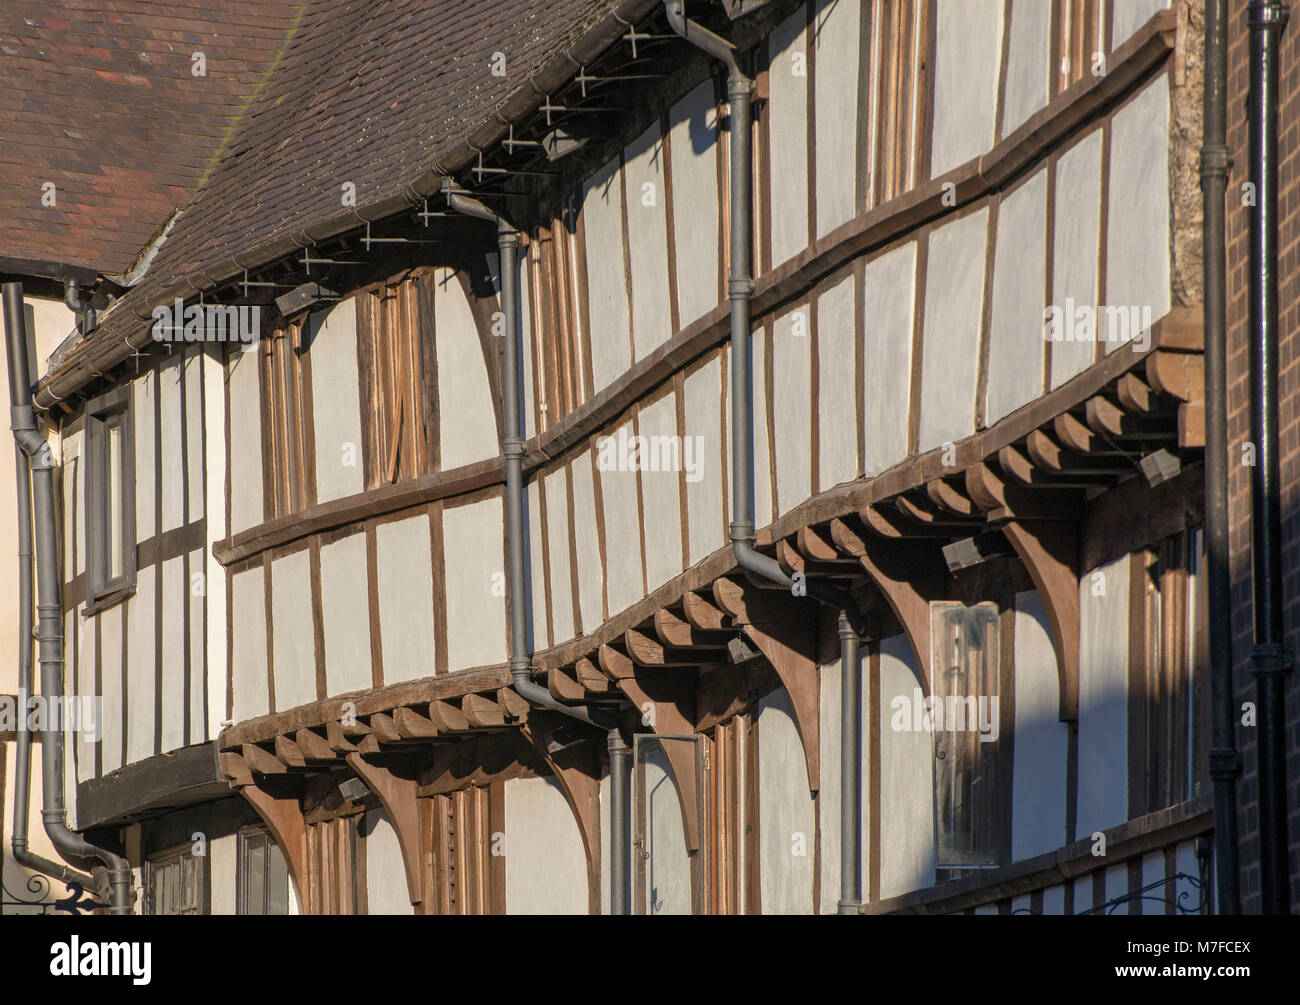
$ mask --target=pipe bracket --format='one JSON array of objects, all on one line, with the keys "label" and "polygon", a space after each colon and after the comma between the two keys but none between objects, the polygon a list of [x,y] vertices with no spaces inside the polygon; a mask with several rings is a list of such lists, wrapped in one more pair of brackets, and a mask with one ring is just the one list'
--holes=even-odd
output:
[{"label": "pipe bracket", "polygon": [[1261,643],[1252,647],[1248,660],[1249,671],[1255,678],[1277,676],[1284,676],[1290,672],[1294,663],[1293,655],[1286,646],[1273,643]]}]

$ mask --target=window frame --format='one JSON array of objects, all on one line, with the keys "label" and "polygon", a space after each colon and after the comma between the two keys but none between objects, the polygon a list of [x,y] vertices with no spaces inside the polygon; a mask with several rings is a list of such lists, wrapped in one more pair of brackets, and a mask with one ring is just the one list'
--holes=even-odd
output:
[{"label": "window frame", "polygon": [[154,908],[156,885],[159,881],[161,871],[171,865],[180,865],[183,869],[183,863],[188,859],[193,861],[196,872],[195,881],[196,898],[195,909],[177,914],[160,914],[156,916],[210,915],[210,873],[208,855],[195,855],[191,841],[157,851],[147,857],[143,867],[144,877],[143,914],[156,915]]},{"label": "window frame", "polygon": [[[290,907],[292,900],[292,881],[288,871],[288,864],[275,838],[265,825],[251,824],[240,828],[237,833],[236,872],[236,914],[241,916],[272,915],[286,916],[290,914]],[[253,840],[263,842],[267,850],[267,861],[263,869],[263,888],[261,892],[261,902],[263,910],[255,912],[249,910],[249,894],[246,869]],[[283,912],[270,912],[265,909],[269,903],[269,887],[271,880],[270,860],[273,855],[278,855],[284,867],[285,895]]]},{"label": "window frame", "polygon": [[[85,453],[86,459],[85,492],[86,588],[87,612],[93,612],[134,594],[138,567],[135,507],[135,456],[132,384],[127,384],[91,401],[85,409]],[[110,576],[108,567],[111,544],[109,521],[109,434],[114,427],[120,429],[121,468],[118,503],[121,523],[121,570],[117,576]]]}]

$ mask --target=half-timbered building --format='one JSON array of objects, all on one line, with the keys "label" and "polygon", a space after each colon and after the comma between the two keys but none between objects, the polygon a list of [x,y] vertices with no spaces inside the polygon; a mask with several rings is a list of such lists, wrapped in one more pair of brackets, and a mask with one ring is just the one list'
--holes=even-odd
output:
[{"label": "half-timbered building", "polygon": [[[52,450],[58,620],[4,691],[97,699],[97,729],[72,729],[45,774],[8,805],[59,733],[5,732],[6,826],[27,856],[5,861],[6,891],[23,890],[60,765],[73,867],[106,904],[145,913],[1197,913],[1215,911],[1202,180],[1206,5],[1195,0],[533,0],[146,8],[117,21],[95,6],[6,20],[0,40],[81,105],[22,106],[24,144],[7,144],[1,267],[13,346],[31,345],[11,398]],[[1232,450],[1247,438],[1245,360],[1234,352]],[[1234,538],[1235,609],[1249,611],[1250,540]],[[1259,908],[1258,848],[1240,841],[1245,906]],[[1248,163],[1241,101],[1231,106],[1233,151]],[[214,338],[212,307],[256,338]],[[1233,231],[1232,283],[1245,275],[1245,233]],[[1240,815],[1253,821],[1262,788],[1241,786]],[[1230,343],[1246,345],[1245,307],[1233,308]]]}]

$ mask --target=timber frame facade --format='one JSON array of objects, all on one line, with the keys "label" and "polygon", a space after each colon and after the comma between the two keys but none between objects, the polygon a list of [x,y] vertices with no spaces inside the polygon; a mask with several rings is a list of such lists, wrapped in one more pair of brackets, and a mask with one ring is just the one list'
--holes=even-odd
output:
[{"label": "timber frame facade", "polygon": [[[324,152],[307,177],[308,153],[277,153],[287,122],[256,116],[237,120],[241,157],[225,146],[136,283],[112,286],[94,330],[62,347],[34,387],[60,471],[65,688],[102,701],[102,729],[68,743],[66,784],[74,828],[123,852],[135,871],[139,911],[171,913],[611,913],[614,829],[628,829],[631,913],[832,913],[841,907],[841,632],[833,608],[745,571],[733,550],[732,428],[728,94],[724,68],[675,34],[660,0],[506,3],[542,43],[519,43],[489,3],[454,40],[467,54],[444,81],[404,82],[398,53],[382,58],[349,106],[350,36],[378,45],[387,27],[329,0],[300,6],[254,103],[302,109],[296,142]],[[854,913],[1214,913],[1205,527],[1205,381],[1199,212],[1191,208],[1201,136],[1203,4],[1183,0],[773,0],[755,4],[689,3],[687,12],[731,40],[754,84],[751,335],[755,547],[797,584],[832,584],[861,609],[861,885]],[[531,677],[559,704],[614,719],[632,751],[628,819],[614,820],[606,733],[521,696],[511,672],[509,610],[524,591]],[[261,309],[262,336],[251,345],[154,343],[149,311],[174,300]],[[519,340],[526,581],[508,576],[505,337]],[[503,277],[494,229],[453,211],[447,191],[478,199],[519,233],[518,275]],[[402,1],[412,45],[441,31],[438,7]],[[313,119],[299,77],[309,58],[330,65]],[[402,88],[464,93],[454,122]],[[504,331],[506,283],[519,286],[518,331]],[[284,292],[319,284],[310,309],[285,308]],[[2,265],[41,295],[41,272]],[[176,850],[202,832],[202,863]],[[370,109],[377,127],[363,144],[352,137]]]}]

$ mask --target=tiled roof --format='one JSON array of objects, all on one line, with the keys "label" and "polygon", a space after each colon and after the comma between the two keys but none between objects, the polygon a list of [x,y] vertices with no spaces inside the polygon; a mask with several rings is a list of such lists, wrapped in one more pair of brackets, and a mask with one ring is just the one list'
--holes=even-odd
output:
[{"label": "tiled roof", "polygon": [[[0,0],[0,207],[0,258],[67,265],[109,274],[123,274],[175,209],[184,208],[214,163],[228,134],[290,35],[297,7],[287,2],[234,3],[221,0],[131,0]],[[195,52],[203,53],[205,75],[195,75]],[[54,185],[54,206],[43,205],[47,182]]]},{"label": "tiled roof", "polygon": [[[95,335],[69,355],[54,378],[60,397],[116,363],[124,338],[139,334],[151,304],[190,295],[306,244],[400,210],[436,188],[439,176],[461,170],[479,148],[504,134],[507,120],[531,109],[627,29],[626,25],[661,3],[656,0],[309,0],[280,60],[241,119],[217,162],[159,251],[143,281],[104,316]],[[344,182],[355,184],[355,210],[341,202]],[[493,73],[496,53],[504,54],[504,74]],[[37,404],[46,406],[55,398],[42,392]]]}]

